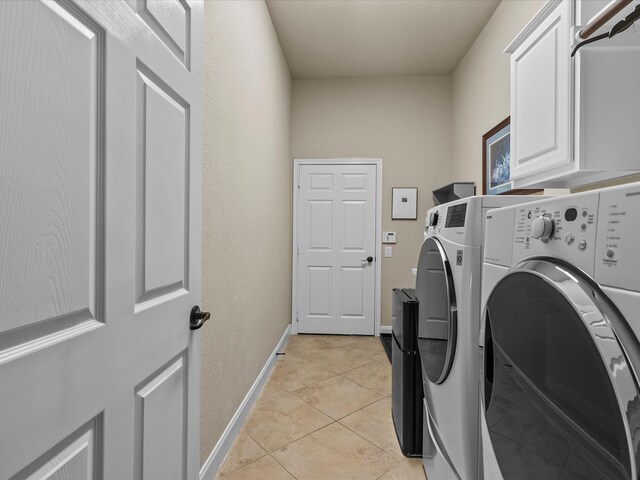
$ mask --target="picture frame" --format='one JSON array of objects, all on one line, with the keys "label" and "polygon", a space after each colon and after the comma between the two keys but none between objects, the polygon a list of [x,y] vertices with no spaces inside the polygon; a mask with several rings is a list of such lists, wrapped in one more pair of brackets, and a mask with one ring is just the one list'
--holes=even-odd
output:
[{"label": "picture frame", "polygon": [[541,192],[541,189],[513,189],[513,184],[510,175],[510,117],[507,117],[487,132],[482,137],[482,195],[526,195]]},{"label": "picture frame", "polygon": [[417,220],[417,207],[418,187],[392,187],[392,220]]},{"label": "picture frame", "polygon": [[483,163],[482,190],[483,195],[495,195],[505,193],[512,189],[512,184],[510,178],[510,117],[507,117],[482,136],[482,155]]}]

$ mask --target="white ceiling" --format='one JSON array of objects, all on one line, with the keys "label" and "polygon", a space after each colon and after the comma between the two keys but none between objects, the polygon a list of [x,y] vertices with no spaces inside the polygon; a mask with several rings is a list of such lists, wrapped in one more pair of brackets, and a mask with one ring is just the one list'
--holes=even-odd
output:
[{"label": "white ceiling", "polygon": [[417,75],[446,75],[451,74],[498,6],[501,0],[267,0],[267,5],[293,78]]}]

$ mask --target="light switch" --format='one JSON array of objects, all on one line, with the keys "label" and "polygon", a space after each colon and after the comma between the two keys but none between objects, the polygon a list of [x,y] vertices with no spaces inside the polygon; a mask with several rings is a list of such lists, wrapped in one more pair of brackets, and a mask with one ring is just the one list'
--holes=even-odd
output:
[{"label": "light switch", "polygon": [[394,247],[389,246],[385,246],[384,256],[387,257],[392,257],[392,248]]},{"label": "light switch", "polygon": [[382,243],[395,244],[396,242],[396,232],[383,232],[383,239]]}]

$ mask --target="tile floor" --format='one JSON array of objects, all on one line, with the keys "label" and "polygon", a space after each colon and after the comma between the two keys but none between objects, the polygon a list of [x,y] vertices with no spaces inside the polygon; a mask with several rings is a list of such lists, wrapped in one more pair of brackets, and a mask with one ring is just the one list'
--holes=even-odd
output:
[{"label": "tile floor", "polygon": [[378,337],[304,335],[290,336],[284,355],[279,357],[265,387],[217,475],[216,480],[425,480],[421,459],[409,459],[403,456],[398,446],[391,417],[391,367]]}]

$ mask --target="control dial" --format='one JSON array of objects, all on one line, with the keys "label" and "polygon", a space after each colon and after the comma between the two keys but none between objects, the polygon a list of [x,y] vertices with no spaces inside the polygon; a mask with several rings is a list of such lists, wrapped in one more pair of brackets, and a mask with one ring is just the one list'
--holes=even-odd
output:
[{"label": "control dial", "polygon": [[533,238],[543,240],[543,241],[547,240],[552,236],[554,229],[554,222],[549,216],[543,215],[535,218],[532,224],[531,235]]}]

